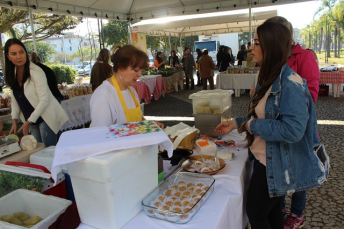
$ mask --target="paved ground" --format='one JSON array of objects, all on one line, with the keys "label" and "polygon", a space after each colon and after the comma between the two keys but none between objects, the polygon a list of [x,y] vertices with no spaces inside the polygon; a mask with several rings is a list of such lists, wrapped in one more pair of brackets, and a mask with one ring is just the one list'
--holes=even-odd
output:
[{"label": "paved ground", "polygon": [[[320,97],[316,103],[316,108],[318,121],[321,140],[324,144],[331,160],[331,168],[329,178],[321,187],[315,188],[308,191],[306,208],[304,213],[305,217],[305,229],[344,229],[344,168],[343,164],[344,152],[344,95],[342,91],[341,97],[335,99],[331,94],[327,97]],[[169,94],[145,106],[145,115],[156,116],[181,116],[192,117],[192,107],[191,102],[188,98],[190,94],[200,90],[202,88],[197,86],[195,90],[183,90]],[[232,97],[232,117],[245,115],[248,107],[249,99],[248,94],[244,94],[239,97]],[[164,122],[165,126],[174,125],[180,121],[171,121],[169,122]],[[290,206],[290,198],[286,197],[287,206]],[[193,125],[193,122],[185,122],[190,125]]]}]

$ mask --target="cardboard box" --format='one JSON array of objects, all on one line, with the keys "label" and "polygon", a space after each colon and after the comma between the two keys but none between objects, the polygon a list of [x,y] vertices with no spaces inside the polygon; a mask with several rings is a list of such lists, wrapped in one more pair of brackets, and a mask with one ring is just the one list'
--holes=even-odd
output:
[{"label": "cardboard box", "polygon": [[[59,215],[63,213],[68,206],[73,203],[71,201],[52,196],[48,196],[40,193],[23,189],[18,189],[0,198],[0,216],[7,215],[13,215],[14,212],[23,212],[31,217],[35,216],[39,216],[44,219],[31,228],[36,229],[47,229],[51,224],[55,222]],[[0,228],[5,229],[23,229],[23,227],[12,224],[6,222],[0,221]]]},{"label": "cardboard box", "polygon": [[[182,140],[177,147],[177,149],[184,149],[193,150],[195,145],[195,143],[197,139],[197,131],[195,131],[193,132],[182,139]],[[172,142],[177,138],[177,136],[173,138],[170,137],[170,134],[169,136]]]}]

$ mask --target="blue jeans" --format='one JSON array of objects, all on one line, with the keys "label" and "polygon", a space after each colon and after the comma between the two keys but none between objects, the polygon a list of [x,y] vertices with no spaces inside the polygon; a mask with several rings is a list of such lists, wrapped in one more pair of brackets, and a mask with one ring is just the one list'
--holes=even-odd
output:
[{"label": "blue jeans", "polygon": [[[306,191],[299,191],[301,192],[296,192],[292,194],[291,205],[291,212],[295,214],[299,217],[300,217],[303,215],[303,211],[305,207],[306,203]],[[282,209],[285,208],[285,197],[284,195],[281,199],[281,205]]]},{"label": "blue jeans", "polygon": [[31,135],[32,135],[36,138],[37,142],[42,142],[44,143],[46,147],[53,146],[57,144],[57,134],[54,133],[47,124],[43,121],[43,122],[37,125],[30,125],[30,129]]}]

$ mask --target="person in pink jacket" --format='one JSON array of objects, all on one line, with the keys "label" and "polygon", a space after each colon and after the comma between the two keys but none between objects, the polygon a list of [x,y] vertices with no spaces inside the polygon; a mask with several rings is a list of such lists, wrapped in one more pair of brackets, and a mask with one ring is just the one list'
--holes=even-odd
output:
[{"label": "person in pink jacket", "polygon": [[[303,78],[307,80],[307,84],[312,97],[314,103],[318,98],[320,74],[318,65],[315,57],[312,51],[302,49],[300,45],[295,43],[293,39],[293,44],[290,56],[287,61],[287,65],[291,68]],[[285,222],[284,229],[294,229],[301,228],[304,224],[304,218],[303,211],[305,207],[306,203],[306,191],[301,191],[299,192],[295,192],[292,196],[290,213],[287,215],[285,204],[285,198],[281,198],[281,204],[282,210],[286,218]],[[276,16],[266,20],[272,22],[278,22],[286,26],[290,31],[293,37],[293,28],[290,22],[288,22],[284,17]]]},{"label": "person in pink jacket", "polygon": [[318,97],[319,87],[319,82],[320,74],[318,65],[314,55],[312,51],[302,49],[300,45],[298,44],[293,46],[291,51],[291,55],[287,61],[287,65],[300,75],[303,78],[307,80],[307,84],[312,97],[314,103],[316,101]]}]

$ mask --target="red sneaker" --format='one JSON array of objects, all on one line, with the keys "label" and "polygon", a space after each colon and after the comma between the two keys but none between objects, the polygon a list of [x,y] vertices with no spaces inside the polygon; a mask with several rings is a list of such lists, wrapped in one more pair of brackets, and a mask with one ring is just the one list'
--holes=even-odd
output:
[{"label": "red sneaker", "polygon": [[287,217],[287,218],[284,225],[284,229],[295,229],[302,228],[304,225],[304,216],[298,217],[297,215],[290,213]]}]

